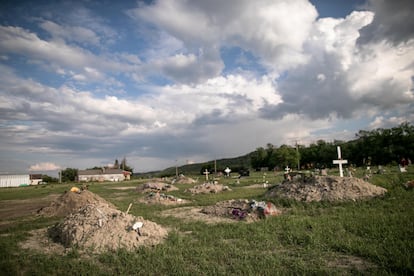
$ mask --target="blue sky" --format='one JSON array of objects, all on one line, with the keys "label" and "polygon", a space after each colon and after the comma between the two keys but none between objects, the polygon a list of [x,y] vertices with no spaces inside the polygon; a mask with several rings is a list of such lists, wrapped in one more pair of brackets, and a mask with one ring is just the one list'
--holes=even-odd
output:
[{"label": "blue sky", "polygon": [[353,139],[358,130],[393,127],[401,123],[414,121],[413,102],[414,49],[413,2],[408,0],[389,1],[267,0],[230,0],[84,1],[1,1],[0,6],[0,172],[54,171],[66,168],[84,168],[107,165],[123,158],[138,172],[160,169],[171,166],[243,155],[269,143],[276,145],[300,143],[306,145],[320,139],[329,141]]}]

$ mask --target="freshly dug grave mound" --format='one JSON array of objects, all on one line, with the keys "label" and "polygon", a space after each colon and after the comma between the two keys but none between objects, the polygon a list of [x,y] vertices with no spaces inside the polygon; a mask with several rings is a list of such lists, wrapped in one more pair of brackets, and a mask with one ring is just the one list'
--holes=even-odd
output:
[{"label": "freshly dug grave mound", "polygon": [[151,192],[144,198],[140,199],[140,202],[150,204],[156,204],[171,205],[188,203],[189,201],[170,195],[162,193],[156,192]]},{"label": "freshly dug grave mound", "polygon": [[192,188],[186,190],[186,192],[190,192],[192,194],[199,194],[218,193],[224,191],[231,191],[231,189],[227,186],[221,185],[223,184],[204,183],[203,184],[197,185]]},{"label": "freshly dug grave mound", "polygon": [[161,191],[167,192],[171,191],[178,190],[178,188],[170,184],[164,182],[158,181],[152,181],[150,182],[144,183],[144,184],[137,187],[136,190],[139,192],[145,193]]},{"label": "freshly dug grave mound", "polygon": [[255,221],[269,216],[273,216],[280,215],[282,212],[275,207],[271,202],[258,202],[254,200],[250,201],[246,199],[240,199],[238,200],[231,200],[219,202],[212,206],[207,206],[201,209],[201,213],[217,216],[230,218],[238,220]]},{"label": "freshly dug grave mound", "polygon": [[47,216],[55,216],[62,217],[66,216],[84,206],[90,204],[96,204],[105,205],[112,208],[115,208],[115,206],[109,202],[97,195],[87,190],[84,190],[79,193],[68,191],[61,195],[48,206],[40,209],[36,212],[40,215]]},{"label": "freshly dug grave mound", "polygon": [[195,180],[192,178],[181,175],[182,176],[179,176],[174,182],[173,180],[173,184],[192,184],[197,183],[197,180]]},{"label": "freshly dug grave mound", "polygon": [[266,197],[280,197],[298,200],[307,202],[318,201],[339,201],[356,200],[369,198],[384,195],[387,191],[386,189],[376,186],[358,178],[333,176],[315,176],[313,177],[300,178],[290,181],[286,181],[281,184],[274,187],[266,193]]},{"label": "freshly dug grave mound", "polygon": [[66,247],[77,246],[82,249],[88,249],[94,252],[99,253],[109,250],[116,250],[122,248],[132,250],[140,246],[151,246],[162,242],[169,232],[159,225],[153,222],[145,220],[141,217],[136,217],[130,214],[127,214],[116,209],[100,204],[90,204],[83,207],[77,212],[71,214],[65,217],[64,221],[57,224],[48,230],[48,234],[54,241],[62,244]]}]

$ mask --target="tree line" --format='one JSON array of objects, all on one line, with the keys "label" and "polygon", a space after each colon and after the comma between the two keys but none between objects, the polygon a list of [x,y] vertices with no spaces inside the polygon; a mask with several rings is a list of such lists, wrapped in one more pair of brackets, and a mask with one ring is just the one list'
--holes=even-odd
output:
[{"label": "tree line", "polygon": [[356,139],[349,141],[334,140],[333,142],[328,142],[323,140],[319,140],[307,146],[299,145],[294,146],[284,145],[277,147],[269,143],[266,147],[260,147],[250,154],[252,168],[258,170],[264,168],[269,170],[278,169],[282,169],[286,166],[293,168],[307,169],[314,168],[333,167],[332,160],[337,158],[337,146],[341,146],[342,158],[348,160],[348,163],[356,166],[373,165],[396,165],[403,159],[407,160],[413,157],[414,153],[414,126],[407,122],[395,127],[387,129],[381,128],[369,131],[361,130],[355,135]]}]

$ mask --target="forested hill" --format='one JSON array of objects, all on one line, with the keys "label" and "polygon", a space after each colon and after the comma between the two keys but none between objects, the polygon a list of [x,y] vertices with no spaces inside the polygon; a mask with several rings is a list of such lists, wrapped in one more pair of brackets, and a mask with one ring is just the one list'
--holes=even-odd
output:
[{"label": "forested hill", "polygon": [[[293,168],[307,169],[317,167],[332,167],[332,160],[337,158],[337,146],[340,146],[342,150],[342,158],[348,160],[348,164],[357,166],[368,165],[386,165],[391,164],[396,165],[403,160],[413,160],[414,156],[414,127],[409,123],[404,123],[399,126],[387,129],[381,128],[369,131],[361,130],[356,134],[356,139],[349,141],[344,141],[336,140],[332,142],[328,142],[320,140],[308,146],[298,145],[294,147],[287,145],[282,145],[277,147],[270,143],[265,147],[259,147],[255,151],[239,157],[216,160],[216,167],[217,171],[221,171],[228,167],[234,172],[244,168],[248,168],[252,170],[263,168],[267,168],[272,171],[275,168],[283,169],[286,166]],[[215,167],[213,159],[207,162],[186,165],[178,167],[178,172],[185,174],[201,174],[206,168],[213,173]],[[176,168],[172,167],[161,171],[147,173],[144,175],[161,176],[171,176],[176,174]]]},{"label": "forested hill", "polygon": [[[233,172],[234,171],[238,171],[241,169],[247,169],[251,167],[251,153],[245,155],[237,157],[213,160],[205,162],[184,165],[177,167],[178,173],[186,175],[193,174],[201,174],[207,168],[210,172],[214,172],[215,168],[218,172],[223,170],[227,167],[231,168]],[[171,167],[160,171],[146,172],[148,173],[133,174],[139,176],[155,176],[159,177],[166,176],[172,176],[176,174],[176,167]]]}]

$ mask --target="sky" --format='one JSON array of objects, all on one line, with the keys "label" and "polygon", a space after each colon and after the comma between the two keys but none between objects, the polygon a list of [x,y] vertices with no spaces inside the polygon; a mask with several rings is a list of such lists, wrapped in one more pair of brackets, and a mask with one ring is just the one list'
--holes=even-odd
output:
[{"label": "sky", "polygon": [[50,172],[67,168],[83,169],[108,165],[124,158],[135,173],[157,170],[172,166],[244,155],[269,143],[276,146],[300,144],[307,145],[321,139],[326,141],[355,139],[357,131],[394,127],[404,122],[414,123],[414,19],[414,1],[408,0],[311,0],[229,0],[83,1],[4,1],[0,1],[0,172]]}]

